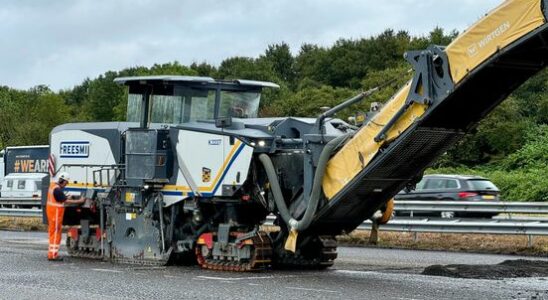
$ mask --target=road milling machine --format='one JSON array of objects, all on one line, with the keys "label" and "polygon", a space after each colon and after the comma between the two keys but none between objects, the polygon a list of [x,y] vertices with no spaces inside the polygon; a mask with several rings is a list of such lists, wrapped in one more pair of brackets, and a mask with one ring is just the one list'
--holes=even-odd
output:
[{"label": "road milling machine", "polygon": [[[53,129],[50,137],[51,153],[56,161],[56,171],[67,171],[72,176],[66,191],[83,195],[92,200],[82,207],[66,209],[65,224],[69,226],[66,244],[70,255],[128,263],[161,265],[171,262],[196,261],[201,267],[215,270],[246,271],[272,267],[307,268],[323,268],[331,266],[337,255],[335,236],[352,230],[384,207],[397,192],[416,183],[424,170],[526,80],[544,68],[548,58],[548,0],[508,0],[487,14],[446,47],[430,46],[427,50],[406,52],[405,57],[414,70],[414,77],[359,127],[334,117],[337,112],[354,104],[375,91],[367,91],[326,111],[316,118],[275,117],[257,118],[262,89],[278,88],[273,83],[244,80],[216,80],[206,77],[169,76],[118,77],[115,82],[128,88],[127,122],[85,123],[64,124]],[[274,216],[273,224],[266,224],[267,216]]]}]

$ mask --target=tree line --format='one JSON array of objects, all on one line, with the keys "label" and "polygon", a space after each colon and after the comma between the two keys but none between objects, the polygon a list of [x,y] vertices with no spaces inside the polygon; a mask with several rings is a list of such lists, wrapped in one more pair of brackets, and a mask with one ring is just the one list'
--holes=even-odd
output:
[{"label": "tree line", "polygon": [[[327,47],[304,43],[294,55],[287,43],[271,44],[259,57],[228,57],[217,66],[204,62],[185,65],[175,61],[146,67],[141,66],[106,72],[93,79],[88,78],[72,88],[54,92],[46,86],[37,86],[28,90],[18,90],[4,86],[0,87],[0,147],[48,143],[48,134],[54,126],[69,122],[102,121],[121,121],[126,119],[126,93],[125,88],[113,83],[114,78],[122,76],[163,75],[179,75],[208,76],[220,79],[250,79],[276,82],[282,88],[265,92],[261,106],[261,116],[317,116],[324,106],[333,106],[361,91],[389,82],[393,83],[359,104],[340,113],[337,117],[345,119],[357,111],[368,111],[371,102],[385,102],[412,76],[408,71],[410,67],[403,58],[404,51],[424,49],[432,44],[447,45],[459,34],[455,31],[447,32],[440,28],[434,28],[427,36],[413,36],[406,31],[387,30],[375,36],[357,39],[341,39]],[[546,134],[548,118],[548,72],[544,71],[523,85],[481,123],[475,132],[468,135],[456,146],[447,152],[435,165],[435,169],[450,172],[480,173],[489,177],[497,171],[509,173],[518,171],[524,174],[538,174],[543,175],[532,181],[541,185],[540,191],[533,193],[527,200],[548,200],[548,183],[543,174],[548,174],[546,164],[548,157]],[[514,180],[506,178],[505,188]]]}]

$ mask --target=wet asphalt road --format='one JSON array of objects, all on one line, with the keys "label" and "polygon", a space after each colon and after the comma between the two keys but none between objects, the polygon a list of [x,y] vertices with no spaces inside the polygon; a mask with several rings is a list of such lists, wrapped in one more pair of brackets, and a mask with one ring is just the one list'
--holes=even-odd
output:
[{"label": "wet asphalt road", "polygon": [[324,271],[267,271],[255,273],[232,273],[205,271],[195,267],[182,267],[178,266],[157,268],[117,265],[106,262],[69,258],[62,262],[50,262],[46,260],[47,241],[45,233],[0,232],[0,299],[63,299],[70,298],[95,299],[264,299],[548,299],[548,278],[529,278],[490,280],[459,279],[420,275],[424,267],[434,264],[495,264],[508,259],[524,258],[512,256],[364,248],[339,248],[339,257],[334,267]]}]

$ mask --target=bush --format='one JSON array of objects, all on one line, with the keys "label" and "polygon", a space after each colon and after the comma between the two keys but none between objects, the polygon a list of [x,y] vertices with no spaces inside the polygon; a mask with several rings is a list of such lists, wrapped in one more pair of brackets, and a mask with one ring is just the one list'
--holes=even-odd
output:
[{"label": "bush", "polygon": [[[548,156],[548,125],[543,124],[533,127],[529,130],[525,139],[526,143],[521,149],[503,159],[499,164],[495,165],[470,168],[462,166],[439,168],[427,170],[427,173],[446,174],[477,175],[490,179],[501,191],[501,199],[511,201],[548,201]],[[444,155],[441,159],[448,159]]]},{"label": "bush", "polygon": [[501,197],[503,200],[516,201],[548,201],[548,186],[546,176],[548,173],[548,168],[541,169],[533,169],[510,171],[499,170],[492,172],[485,172],[483,176],[490,179],[498,186],[501,191]]},{"label": "bush", "polygon": [[546,169],[548,165],[548,125],[539,125],[529,130],[526,138],[527,142],[522,148],[505,158],[502,162],[502,167],[506,170],[511,171],[517,169]]}]

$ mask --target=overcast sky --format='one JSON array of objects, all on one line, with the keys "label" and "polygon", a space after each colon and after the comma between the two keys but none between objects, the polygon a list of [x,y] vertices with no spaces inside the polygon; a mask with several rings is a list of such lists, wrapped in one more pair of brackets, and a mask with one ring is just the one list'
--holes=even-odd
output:
[{"label": "overcast sky", "polygon": [[93,78],[109,70],[118,70],[133,66],[150,66],[155,63],[178,61],[187,65],[193,62],[206,62],[217,65],[225,58],[233,56],[245,56],[256,57],[264,52],[267,45],[286,41],[296,54],[303,43],[311,43],[328,46],[340,38],[354,38],[367,37],[380,33],[387,28],[408,30],[412,35],[425,35],[436,26],[449,30],[462,30],[473,23],[489,10],[498,5],[502,0],[249,0],[116,0],[19,0],[4,0],[0,7],[0,85],[24,89],[44,83],[54,90],[70,88],[80,83],[87,77]]}]

